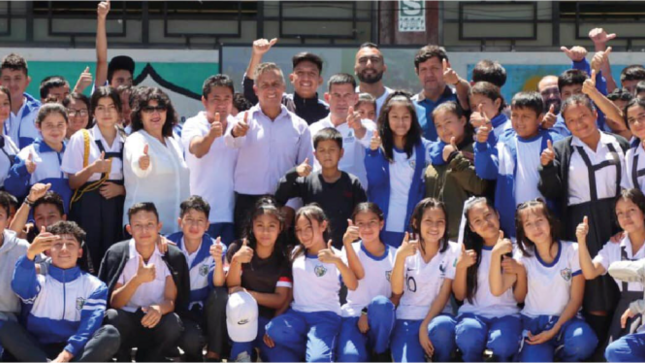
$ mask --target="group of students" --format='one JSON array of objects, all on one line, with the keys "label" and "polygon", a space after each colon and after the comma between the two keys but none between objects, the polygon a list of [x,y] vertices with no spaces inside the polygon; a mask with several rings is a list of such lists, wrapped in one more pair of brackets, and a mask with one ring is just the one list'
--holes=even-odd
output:
[{"label": "group of students", "polygon": [[[500,91],[507,73],[497,61],[479,61],[469,83],[452,70],[445,49],[429,44],[418,51],[413,62],[423,90],[415,95],[385,87],[382,78],[388,67],[377,45],[364,43],[356,53],[354,75],[338,73],[329,78],[323,102],[318,96],[323,64],[321,57],[307,52],[295,54],[290,79],[296,92],[288,95],[282,69],[262,60],[277,40],[256,39],[240,95],[228,75],[214,75],[205,80],[202,92],[203,111],[181,124],[168,95],[158,87],[133,86],[134,60],[120,55],[108,63],[105,21],[111,4],[103,2],[98,5],[96,78],[86,68],[72,92],[63,77],[49,76],[40,84],[41,102],[24,92],[30,81],[26,59],[14,53],[0,63],[0,120],[3,130],[0,160],[0,340],[5,358],[26,361],[130,361],[136,346],[136,361],[162,361],[183,351],[186,360],[277,361],[480,361],[484,359],[532,361],[645,360],[644,296],[645,264],[645,163],[640,156],[645,150],[645,68],[637,65],[623,69],[619,89],[611,76],[607,43],[616,36],[595,28],[590,34],[597,50],[589,64],[584,47],[562,48],[572,62],[572,69],[540,80],[537,92],[518,92],[507,105]],[[81,93],[92,85],[89,99]]]}]

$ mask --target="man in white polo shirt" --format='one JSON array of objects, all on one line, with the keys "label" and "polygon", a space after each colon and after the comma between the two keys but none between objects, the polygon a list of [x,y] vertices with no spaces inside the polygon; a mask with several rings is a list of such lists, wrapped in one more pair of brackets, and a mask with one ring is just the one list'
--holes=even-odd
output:
[{"label": "man in white polo shirt", "polygon": [[[248,214],[260,196],[275,193],[280,178],[288,171],[308,159],[310,164],[313,159],[313,149],[310,131],[306,122],[286,108],[282,103],[282,96],[286,89],[283,73],[275,63],[262,63],[256,69],[254,77],[254,89],[260,102],[248,111],[238,114],[236,124],[225,133],[225,145],[239,150],[234,176],[236,198],[235,213],[235,223],[238,236],[243,225],[247,222]],[[292,200],[286,205],[287,223],[291,220],[297,203]]]},{"label": "man in white polo shirt", "polygon": [[[340,73],[332,76],[328,82],[328,90],[325,94],[325,100],[330,104],[330,115],[310,125],[312,138],[322,129],[330,127],[334,128],[340,132],[343,138],[343,145],[344,153],[339,162],[339,169],[359,178],[363,189],[367,190],[367,177],[364,162],[365,150],[370,144],[372,134],[377,125],[371,120],[361,120],[358,112],[354,110],[359,95],[355,92],[356,84],[354,77],[348,74]],[[318,171],[321,167],[317,160],[314,164],[314,169]]]},{"label": "man in white polo shirt", "polygon": [[210,226],[207,233],[214,238],[221,237],[221,241],[228,246],[234,239],[234,226],[233,221],[235,200],[234,191],[234,172],[239,150],[230,148],[225,145],[223,135],[235,124],[235,118],[231,116],[231,109],[233,104],[234,90],[233,81],[226,75],[221,74],[209,77],[204,83],[202,90],[202,103],[205,109],[185,122],[181,137],[184,150],[188,151],[185,156],[190,172],[190,194],[202,196],[212,208],[209,218]]}]

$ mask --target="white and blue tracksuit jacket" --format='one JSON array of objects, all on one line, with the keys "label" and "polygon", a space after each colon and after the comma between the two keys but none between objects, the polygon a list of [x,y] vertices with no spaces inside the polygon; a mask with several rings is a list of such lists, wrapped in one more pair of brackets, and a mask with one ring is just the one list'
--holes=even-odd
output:
[{"label": "white and blue tracksuit jacket", "polygon": [[23,323],[27,330],[42,344],[58,344],[67,342],[65,349],[74,355],[78,354],[93,335],[101,326],[106,308],[108,291],[107,286],[97,278],[81,270],[78,266],[65,270],[53,266],[49,267],[48,276],[37,275],[34,261],[29,260],[25,254],[17,261],[11,284],[13,291],[19,296],[23,303]]},{"label": "white and blue tracksuit jacket", "polygon": [[[227,251],[226,245],[222,244],[223,250],[222,257],[222,261],[214,261],[210,253],[210,248],[215,240],[205,233],[196,256],[189,266],[190,286],[190,291],[189,310],[193,305],[198,304],[203,307],[210,293],[214,287],[212,281],[216,263],[224,263],[224,259]],[[174,242],[180,250],[184,250],[184,242],[183,233],[182,231],[172,234],[167,237],[170,241]]]}]

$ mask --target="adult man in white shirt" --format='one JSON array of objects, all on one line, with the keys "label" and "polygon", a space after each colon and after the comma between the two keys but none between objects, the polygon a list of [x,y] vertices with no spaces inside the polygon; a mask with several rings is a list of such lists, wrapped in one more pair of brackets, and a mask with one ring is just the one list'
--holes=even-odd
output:
[{"label": "adult man in white shirt", "polygon": [[[261,63],[256,69],[254,77],[254,90],[260,102],[248,111],[238,115],[236,125],[225,133],[225,145],[239,150],[234,176],[236,198],[235,213],[236,232],[240,233],[242,227],[247,221],[248,214],[259,197],[266,194],[272,194],[276,191],[279,179],[288,171],[308,159],[310,163],[313,159],[313,151],[310,131],[306,122],[286,108],[282,103],[282,96],[286,89],[283,73],[275,63]],[[294,201],[290,201],[285,208],[287,224],[293,219]]]},{"label": "adult man in white shirt", "polygon": [[207,233],[214,238],[221,237],[222,242],[228,246],[234,239],[234,229],[233,218],[235,197],[234,196],[234,174],[238,151],[225,146],[223,135],[235,123],[235,119],[230,115],[233,102],[234,90],[233,81],[226,75],[219,74],[208,78],[204,83],[202,91],[202,103],[205,109],[185,122],[181,137],[184,150],[188,151],[185,156],[190,172],[190,194],[202,196],[213,208],[209,216],[210,226]]},{"label": "adult man in white shirt", "polygon": [[[325,94],[325,100],[330,104],[330,115],[310,125],[312,138],[322,129],[330,127],[334,128],[340,132],[343,138],[343,146],[344,152],[339,163],[339,169],[359,178],[363,189],[367,189],[367,177],[364,163],[365,153],[365,148],[369,147],[371,136],[376,127],[375,123],[371,120],[361,120],[358,112],[353,109],[359,98],[355,90],[356,84],[353,76],[343,73],[332,75],[328,83],[328,90]],[[313,169],[317,170],[322,168],[316,159]]]},{"label": "adult man in white shirt", "polygon": [[356,92],[363,93],[370,93],[376,100],[376,114],[378,118],[380,110],[389,94],[392,93],[392,89],[385,87],[383,83],[382,78],[387,69],[384,58],[377,45],[368,42],[361,45],[355,57],[355,64],[354,68],[355,74],[359,80],[359,85]]}]

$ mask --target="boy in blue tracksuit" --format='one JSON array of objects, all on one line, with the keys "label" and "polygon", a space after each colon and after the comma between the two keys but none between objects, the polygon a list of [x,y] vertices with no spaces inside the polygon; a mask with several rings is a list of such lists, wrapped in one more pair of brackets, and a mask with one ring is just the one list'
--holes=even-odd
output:
[{"label": "boy in blue tracksuit", "polygon": [[541,95],[536,92],[520,92],[514,96],[511,105],[511,121],[513,129],[508,129],[494,144],[489,136],[492,128],[489,124],[478,128],[475,150],[475,168],[477,176],[483,179],[496,180],[495,199],[495,207],[500,215],[500,224],[502,229],[508,236],[515,237],[515,213],[517,205],[542,196],[537,187],[539,180],[538,167],[540,163],[542,150],[549,148],[558,140],[562,138],[557,132],[550,130],[544,130],[539,127],[544,111],[544,105]]},{"label": "boy in blue tracksuit", "polygon": [[190,290],[189,311],[181,314],[184,329],[179,345],[186,354],[186,361],[203,361],[202,350],[208,344],[207,359],[220,359],[227,342],[226,317],[226,308],[228,297],[228,293],[225,287],[224,262],[227,248],[221,241],[221,235],[214,239],[206,233],[209,227],[210,204],[198,196],[192,196],[181,204],[178,222],[182,230],[167,237],[170,241],[175,242],[186,258],[189,270],[190,280]]},{"label": "boy in blue tracksuit", "polygon": [[[81,270],[77,265],[77,261],[82,255],[81,241],[85,239],[85,232],[73,222],[59,221],[45,230],[44,226],[39,235],[29,247],[26,254],[17,261],[11,284],[13,290],[23,302],[22,318],[20,323],[9,321],[5,322],[0,330],[0,340],[6,351],[20,361],[42,361],[55,360],[60,362],[79,361],[106,361],[114,355],[120,345],[119,332],[113,327],[108,325],[101,327],[107,303],[107,286],[95,277]],[[52,262],[47,275],[38,275],[34,258],[47,250]]]}]

